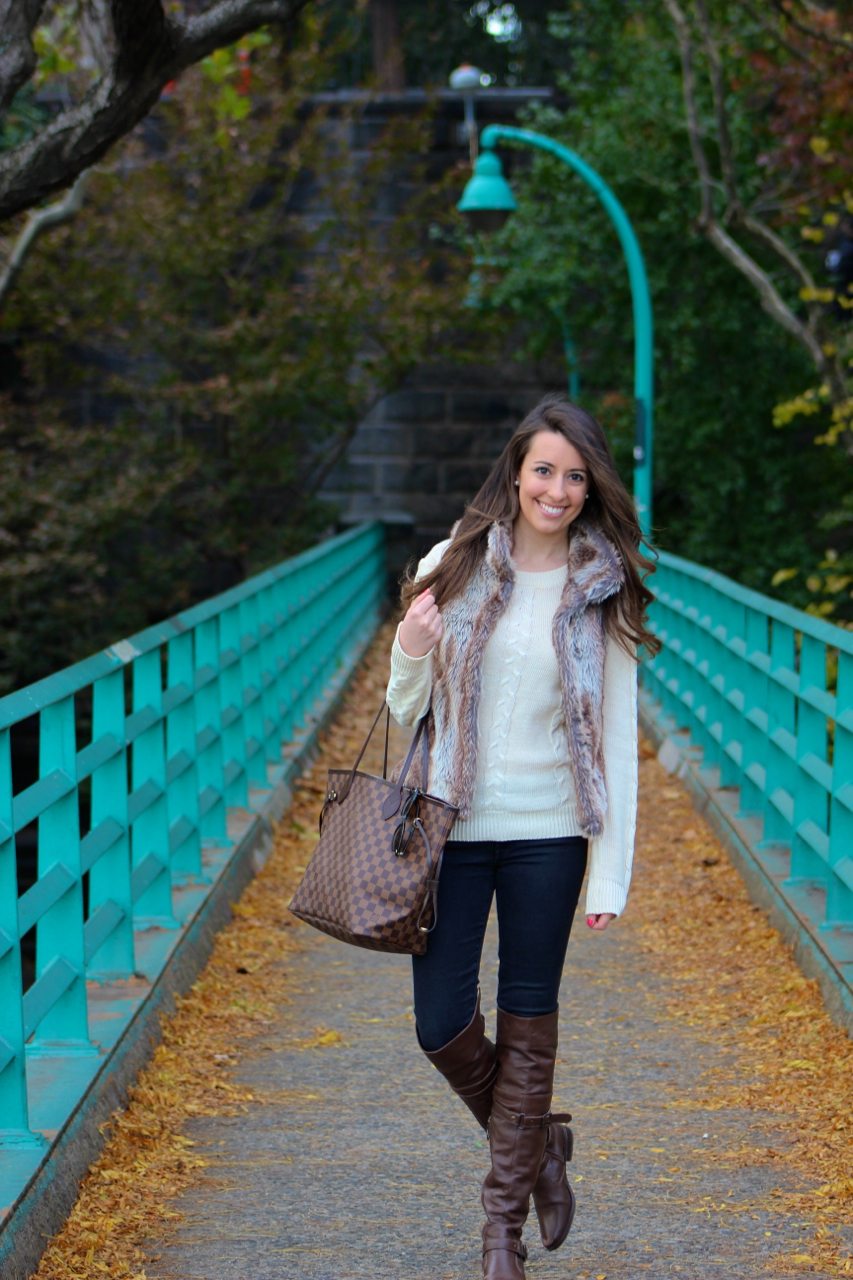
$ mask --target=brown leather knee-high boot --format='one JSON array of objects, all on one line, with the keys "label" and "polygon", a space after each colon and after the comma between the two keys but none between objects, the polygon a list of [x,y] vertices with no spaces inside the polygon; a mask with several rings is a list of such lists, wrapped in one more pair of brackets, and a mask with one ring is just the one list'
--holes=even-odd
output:
[{"label": "brown leather knee-high boot", "polygon": [[480,1126],[486,1130],[492,1106],[492,1091],[497,1073],[494,1043],[485,1036],[485,1022],[480,1007],[480,997],[478,992],[475,1011],[470,1023],[452,1040],[436,1051],[424,1051],[426,1056],[443,1076],[472,1113]]},{"label": "brown leather knee-high boot", "polygon": [[[486,1035],[478,994],[475,1012],[468,1026],[447,1044],[434,1051],[423,1051],[469,1109],[480,1126],[486,1131],[492,1107],[492,1091],[497,1073],[495,1045]],[[568,1125],[555,1122],[549,1125],[544,1154],[532,1195],[543,1245],[548,1250],[555,1250],[562,1245],[571,1227],[575,1209],[575,1198],[566,1176],[566,1163],[572,1158],[573,1136]],[[501,1014],[502,1020],[510,1016]],[[568,1121],[571,1116],[560,1117]]]},{"label": "brown leather knee-high boot", "polygon": [[496,1044],[497,1077],[493,1090],[489,1132],[491,1168],[483,1183],[482,1200],[487,1219],[483,1229],[483,1280],[524,1280],[525,1247],[522,1241],[522,1230],[528,1214],[530,1198],[542,1167],[549,1130],[556,1119],[550,1112],[557,1041],[557,1013],[524,1019],[499,1010]]}]

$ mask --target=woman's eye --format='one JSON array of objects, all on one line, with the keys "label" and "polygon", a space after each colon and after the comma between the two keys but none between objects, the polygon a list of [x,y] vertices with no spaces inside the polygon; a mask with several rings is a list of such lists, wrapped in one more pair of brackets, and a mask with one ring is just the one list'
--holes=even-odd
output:
[{"label": "woman's eye", "polygon": [[585,479],[584,475],[580,473],[572,473],[569,478],[572,483],[580,484],[584,483]]}]

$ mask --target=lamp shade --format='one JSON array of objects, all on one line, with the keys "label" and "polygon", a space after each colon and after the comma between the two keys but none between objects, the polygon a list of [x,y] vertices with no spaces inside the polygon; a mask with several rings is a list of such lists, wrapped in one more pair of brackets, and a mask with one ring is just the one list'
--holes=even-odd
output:
[{"label": "lamp shade", "polygon": [[500,159],[493,151],[484,150],[477,159],[472,176],[467,183],[457,207],[465,216],[476,230],[491,231],[499,229],[517,206],[510,187],[503,175]]}]

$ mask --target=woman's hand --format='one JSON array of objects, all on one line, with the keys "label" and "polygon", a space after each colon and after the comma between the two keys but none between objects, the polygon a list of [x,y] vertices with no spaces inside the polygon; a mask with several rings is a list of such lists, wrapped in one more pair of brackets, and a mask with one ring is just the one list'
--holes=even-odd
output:
[{"label": "woman's hand", "polygon": [[413,600],[400,626],[398,638],[403,651],[410,657],[416,658],[426,656],[443,635],[442,619],[431,590],[425,590]]},{"label": "woman's hand", "polygon": [[588,927],[597,931],[602,931],[606,929],[612,919],[616,918],[614,913],[606,913],[591,914],[587,915],[586,920]]}]

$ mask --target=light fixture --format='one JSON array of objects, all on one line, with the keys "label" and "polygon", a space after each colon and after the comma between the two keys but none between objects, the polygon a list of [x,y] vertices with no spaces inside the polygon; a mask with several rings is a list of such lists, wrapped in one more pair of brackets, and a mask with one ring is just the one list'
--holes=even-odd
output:
[{"label": "light fixture", "polygon": [[463,213],[474,230],[488,232],[499,230],[517,206],[510,187],[503,175],[501,161],[493,150],[484,150],[476,161],[473,174],[466,185],[457,207]]}]

